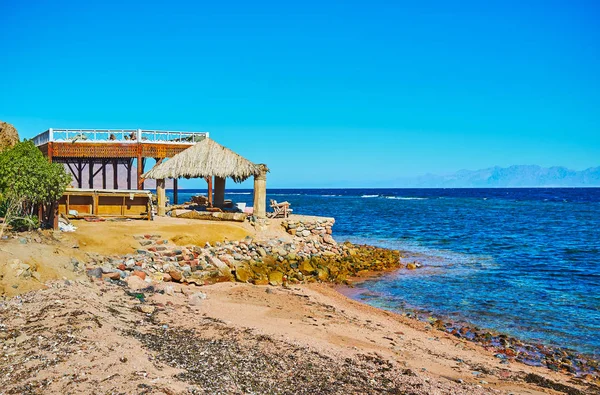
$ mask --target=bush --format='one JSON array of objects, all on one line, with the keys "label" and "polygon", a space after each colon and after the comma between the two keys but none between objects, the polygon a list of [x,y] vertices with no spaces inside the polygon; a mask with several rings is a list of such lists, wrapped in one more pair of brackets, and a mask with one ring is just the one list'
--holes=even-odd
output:
[{"label": "bush", "polygon": [[55,203],[63,194],[71,179],[61,164],[51,164],[31,141],[18,142],[14,147],[0,152],[0,209],[6,217],[6,222],[15,228],[23,229],[25,227],[29,229],[40,226],[38,222],[30,220],[37,207],[41,205],[48,207]]}]

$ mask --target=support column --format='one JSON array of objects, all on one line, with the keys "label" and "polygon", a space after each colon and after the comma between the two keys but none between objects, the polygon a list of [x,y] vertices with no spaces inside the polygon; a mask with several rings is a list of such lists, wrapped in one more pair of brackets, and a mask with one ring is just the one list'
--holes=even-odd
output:
[{"label": "support column", "polygon": [[206,180],[208,185],[207,190],[208,206],[211,207],[213,206],[213,184],[212,177],[207,177]]},{"label": "support column", "polygon": [[128,162],[126,166],[127,170],[127,189],[130,190],[132,189],[131,181],[131,172],[133,164],[133,159],[128,159]]},{"label": "support column", "polygon": [[178,204],[178,179],[176,178],[174,179],[173,180],[173,204]]},{"label": "support column", "polygon": [[261,218],[266,217],[266,175],[269,170],[265,164],[261,164],[257,166],[259,171],[254,177],[254,216]]},{"label": "support column", "polygon": [[143,159],[141,153],[141,145],[142,144],[138,145],[137,162],[137,189],[139,190],[143,189],[143,180],[142,176],[144,168],[144,164]]},{"label": "support column", "polygon": [[114,189],[118,189],[118,160],[114,159],[112,164],[113,168],[113,187]]},{"label": "support column", "polygon": [[81,159],[79,160],[78,161],[77,167],[78,173],[78,188],[82,188],[83,184],[82,181],[83,163]]},{"label": "support column", "polygon": [[157,202],[158,206],[157,211],[157,215],[160,216],[165,216],[166,208],[166,202],[165,183],[166,185],[165,179],[158,179],[156,180]]},{"label": "support column", "polygon": [[217,207],[221,207],[224,205],[225,187],[226,183],[226,179],[224,178],[219,177],[215,177],[214,186],[214,205]]},{"label": "support column", "polygon": [[89,176],[88,184],[90,189],[93,189],[94,187],[94,171],[93,173],[94,164],[93,160],[90,160],[88,164],[89,168],[88,170]]},{"label": "support column", "polygon": [[106,169],[107,161],[102,160],[102,183],[103,189],[107,189],[106,174]]}]

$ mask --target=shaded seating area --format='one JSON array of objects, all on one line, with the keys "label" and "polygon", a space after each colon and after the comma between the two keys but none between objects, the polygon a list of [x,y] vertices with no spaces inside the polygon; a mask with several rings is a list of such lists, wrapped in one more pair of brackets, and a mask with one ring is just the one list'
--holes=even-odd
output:
[{"label": "shaded seating area", "polygon": [[266,217],[266,174],[269,170],[265,164],[255,164],[229,149],[208,138],[206,138],[171,158],[160,163],[143,175],[144,179],[157,179],[157,194],[158,216],[164,216],[166,212],[165,180],[169,178],[177,179],[182,178],[198,178],[205,179],[208,183],[208,195],[206,199],[198,198],[197,204],[202,203],[207,204],[202,208],[198,207],[198,211],[202,210],[207,212],[224,211],[233,208],[233,203],[225,200],[226,181],[229,177],[235,182],[240,183],[254,176],[254,215],[261,217]]},{"label": "shaded seating area", "polygon": [[270,202],[270,206],[273,210],[273,212],[268,214],[269,218],[288,218],[289,214],[293,212],[293,209],[290,208],[290,203],[286,201],[284,202],[279,203],[275,200],[271,199]]}]

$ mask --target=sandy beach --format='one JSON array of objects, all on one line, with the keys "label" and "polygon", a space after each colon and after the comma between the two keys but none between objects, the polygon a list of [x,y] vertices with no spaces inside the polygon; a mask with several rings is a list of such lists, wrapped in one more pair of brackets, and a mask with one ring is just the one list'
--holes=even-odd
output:
[{"label": "sandy beach", "polygon": [[[0,253],[2,260],[4,300],[0,304],[0,335],[3,345],[0,361],[0,394],[74,393],[118,393],[171,394],[198,393],[355,393],[464,394],[512,393],[533,394],[579,394],[600,393],[597,386],[569,375],[518,363],[501,363],[492,351],[435,329],[429,324],[371,307],[349,299],[328,283],[292,284],[285,286],[260,286],[235,282],[223,282],[205,286],[169,282],[151,283],[134,276],[118,282],[91,280],[73,266],[73,259],[84,263],[89,253],[123,254],[135,247],[131,235],[145,232],[159,232],[173,243],[200,244],[257,235],[257,230],[246,224],[230,224],[163,218],[155,222],[99,223],[77,222],[78,230],[71,234],[35,233],[1,242]],[[10,265],[16,259],[35,263],[39,277],[21,278]],[[263,230],[263,237],[288,237],[277,229],[278,224]]]}]

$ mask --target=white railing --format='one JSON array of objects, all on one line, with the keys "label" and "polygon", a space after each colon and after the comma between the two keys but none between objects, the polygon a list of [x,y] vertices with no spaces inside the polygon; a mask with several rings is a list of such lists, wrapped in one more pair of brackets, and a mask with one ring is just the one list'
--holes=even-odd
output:
[{"label": "white railing", "polygon": [[131,129],[52,129],[52,128],[34,137],[33,141],[36,146],[40,146],[49,142],[75,142],[79,143],[92,142],[105,142],[136,143],[140,142],[149,143],[194,144],[209,137],[209,132],[166,131]]}]

